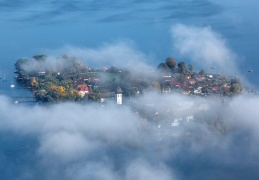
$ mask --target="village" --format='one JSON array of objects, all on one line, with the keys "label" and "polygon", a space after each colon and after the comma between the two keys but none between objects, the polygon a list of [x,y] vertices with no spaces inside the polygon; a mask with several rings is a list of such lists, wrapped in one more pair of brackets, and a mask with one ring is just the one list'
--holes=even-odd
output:
[{"label": "village", "polygon": [[[180,62],[177,64],[173,58],[167,58],[165,63],[160,63],[158,66],[156,71],[149,71],[141,70],[141,73],[131,73],[131,71],[127,69],[119,69],[113,66],[96,70],[88,66],[84,66],[78,58],[67,56],[63,56],[58,65],[53,69],[44,67],[47,60],[46,55],[36,55],[33,60],[25,59],[19,59],[15,65],[17,75],[16,78],[18,82],[24,86],[30,87],[35,97],[36,101],[45,102],[70,101],[79,101],[86,100],[102,102],[109,99],[116,99],[118,87],[119,88],[124,97],[129,99],[143,94],[150,91],[157,91],[162,94],[167,93],[179,93],[189,95],[207,96],[211,95],[232,96],[242,92],[242,83],[236,78],[229,80],[222,74],[217,74],[205,73],[202,69],[199,73],[194,71],[193,65],[190,65],[188,70],[184,62]],[[34,64],[35,68],[30,70],[26,69],[26,66]]]},{"label": "village", "polygon": [[[157,66],[156,70],[148,70],[142,69],[137,73],[125,68],[121,69],[114,66],[96,69],[83,65],[80,59],[66,55],[59,59],[54,66],[46,66],[48,63],[47,56],[43,55],[36,55],[31,59],[18,59],[15,65],[17,77],[16,78],[17,82],[23,86],[30,88],[37,102],[60,102],[75,101],[87,103],[96,102],[103,104],[111,102],[120,106],[124,104],[129,105],[131,109],[145,120],[154,122],[155,128],[160,129],[171,127],[175,128],[185,124],[188,124],[198,120],[210,127],[215,128],[215,122],[205,122],[205,118],[200,116],[206,116],[206,113],[210,111],[210,106],[206,101],[206,97],[223,98],[234,96],[242,92],[242,84],[237,78],[227,79],[224,75],[220,74],[207,73],[203,70],[195,73],[193,65],[186,66],[185,62],[176,63],[175,59],[168,58]],[[176,102],[169,109],[166,105],[171,103],[165,101],[165,107],[161,108],[157,107],[155,102],[143,102],[140,100],[143,95],[150,92],[154,92],[161,95],[161,98],[171,94],[180,94],[192,97],[197,96],[204,97],[204,103],[196,104],[192,101],[180,102]],[[224,131],[223,125],[218,125],[220,131]],[[214,119],[218,124],[218,119]]]}]

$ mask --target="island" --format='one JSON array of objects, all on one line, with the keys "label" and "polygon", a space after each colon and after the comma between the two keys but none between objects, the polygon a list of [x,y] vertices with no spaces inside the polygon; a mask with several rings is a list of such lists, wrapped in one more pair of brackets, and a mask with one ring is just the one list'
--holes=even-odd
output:
[{"label": "island", "polygon": [[192,63],[187,67],[186,63],[182,61],[177,63],[175,59],[170,57],[163,62],[159,64],[155,70],[145,69],[139,69],[119,68],[115,66],[108,67],[104,67],[97,69],[84,65],[80,59],[67,55],[57,58],[51,62],[46,55],[36,55],[31,59],[18,59],[15,64],[16,74],[16,80],[23,86],[30,88],[37,102],[83,101],[82,100],[103,102],[107,99],[115,99],[119,88],[124,97],[128,99],[145,94],[146,92],[155,91],[162,94],[177,93],[193,96],[225,96],[229,97],[237,95],[241,93],[243,89],[242,84],[238,78],[233,78],[229,79],[225,75],[206,72],[203,70],[196,72]]}]

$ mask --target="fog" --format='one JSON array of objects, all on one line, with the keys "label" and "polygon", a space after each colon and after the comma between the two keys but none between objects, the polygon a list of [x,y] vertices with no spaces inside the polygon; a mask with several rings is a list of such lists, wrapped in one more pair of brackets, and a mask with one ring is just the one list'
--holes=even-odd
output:
[{"label": "fog", "polygon": [[[160,95],[152,93],[147,94],[135,102],[145,105],[155,101],[155,108],[162,114],[165,107],[174,107],[181,102],[192,102],[190,107],[184,108],[180,114],[183,118],[194,113],[194,121],[175,127],[170,126],[170,115],[154,120],[140,116],[133,110],[131,106],[125,105],[118,107],[111,102],[103,107],[99,104],[90,105],[73,103],[65,103],[43,106],[28,106],[11,104],[9,98],[1,97],[0,111],[1,133],[1,177],[15,179],[109,179],[160,179],[164,180],[179,179],[206,179],[208,175],[212,179],[243,179],[249,177],[255,179],[259,175],[257,171],[259,156],[258,129],[258,106],[259,98],[242,96],[231,99],[224,103],[214,98],[203,99],[176,95],[170,95],[163,97],[159,100]],[[205,103],[210,108],[206,111],[195,108]],[[155,114],[152,108],[148,108],[150,114]],[[209,125],[212,120],[214,126]],[[218,122],[222,127],[217,126]]]},{"label": "fog", "polygon": [[228,42],[222,35],[218,33],[209,26],[202,27],[186,25],[182,24],[176,24],[171,27],[171,32],[173,48],[174,48],[181,58],[186,59],[196,67],[196,71],[199,71],[201,69],[208,73],[221,73],[230,77],[234,76],[240,79],[247,87],[251,88],[255,88],[255,84],[254,86],[247,77],[245,77],[244,71],[239,69],[241,64],[245,61],[244,57],[238,55],[229,47]]},{"label": "fog", "polygon": [[148,62],[152,61],[152,57],[145,54],[138,50],[136,46],[133,41],[127,40],[119,40],[121,41],[111,43],[107,43],[103,44],[99,47],[95,48],[82,48],[71,46],[67,46],[61,49],[54,50],[46,50],[46,53],[56,55],[56,56],[64,54],[68,54],[72,56],[80,58],[84,63],[86,65],[97,67],[110,66],[114,65],[120,67],[129,67],[136,66],[147,65]]},{"label": "fog", "polygon": [[81,62],[82,64],[91,68],[97,69],[108,68],[112,66],[119,68],[126,69],[130,70],[133,74],[137,75],[141,73],[142,75],[146,72],[155,71],[156,67],[154,64],[155,58],[151,55],[147,55],[140,51],[137,47],[133,41],[127,40],[121,40],[117,42],[103,44],[96,48],[89,48],[87,47],[83,48],[72,46],[66,46],[62,48],[54,50],[50,50],[46,49],[42,52],[47,55],[44,59],[44,61],[38,61],[31,58],[29,62],[22,64],[22,69],[28,72],[42,71],[51,70],[56,70],[60,71],[64,70],[64,66],[68,66],[69,62],[66,61],[66,59],[77,60]]},{"label": "fog", "polygon": [[[185,96],[177,94],[162,95],[156,92],[150,92],[118,107],[113,101],[103,105],[96,103],[62,103],[42,105],[11,104],[11,99],[5,96],[0,96],[0,163],[0,179],[72,179],[79,180],[83,179],[128,180],[134,179],[139,180],[214,179],[258,179],[259,153],[259,128],[258,117],[259,97],[255,95],[241,95],[230,98]],[[182,55],[191,57],[194,62],[199,64],[199,60],[209,65],[216,65],[222,68],[228,66],[235,67],[236,60],[235,55],[227,46],[226,40],[209,28],[190,27],[183,25],[174,25],[172,29],[173,37]],[[113,44],[107,44],[95,49],[90,48],[67,47],[51,51],[49,57],[55,57],[66,52],[83,60],[85,64],[104,64],[108,62],[112,65],[142,67],[149,67],[149,56],[138,50],[136,46],[126,42],[121,42]],[[180,121],[180,126],[174,126],[175,118]],[[236,69],[228,73],[235,75]]]},{"label": "fog", "polygon": [[220,69],[218,70],[229,75],[237,74],[238,72],[237,66],[236,64],[238,60],[237,55],[228,48],[226,42],[223,37],[217,33],[213,31],[210,27],[202,27],[188,26],[181,24],[179,24],[172,27],[172,34],[174,46],[180,54],[181,56],[185,57],[187,56],[193,63],[198,65],[203,68],[215,67]]}]

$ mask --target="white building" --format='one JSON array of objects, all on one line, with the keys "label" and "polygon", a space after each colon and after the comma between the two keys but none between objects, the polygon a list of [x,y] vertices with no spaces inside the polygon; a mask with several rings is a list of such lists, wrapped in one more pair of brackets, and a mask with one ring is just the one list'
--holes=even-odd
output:
[{"label": "white building", "polygon": [[115,99],[117,104],[120,105],[122,104],[122,89],[118,86],[115,92]]}]

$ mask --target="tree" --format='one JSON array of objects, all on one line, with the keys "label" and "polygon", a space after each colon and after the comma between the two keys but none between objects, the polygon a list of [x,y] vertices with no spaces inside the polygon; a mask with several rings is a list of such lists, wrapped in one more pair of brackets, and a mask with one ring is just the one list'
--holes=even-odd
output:
[{"label": "tree", "polygon": [[23,71],[24,71],[23,67],[31,62],[29,61],[31,60],[25,59],[18,59],[15,64],[15,68],[18,72]]},{"label": "tree", "polygon": [[189,66],[189,71],[192,73],[194,71],[194,67],[191,63]]},{"label": "tree", "polygon": [[166,65],[167,65],[169,69],[174,70],[176,67],[176,62],[174,58],[169,57],[169,58],[166,59]]},{"label": "tree", "polygon": [[47,57],[46,55],[34,55],[33,58],[37,61],[45,61]]},{"label": "tree", "polygon": [[110,73],[116,73],[120,71],[114,66],[112,66],[106,71]]},{"label": "tree", "polygon": [[67,98],[71,100],[75,100],[80,98],[81,97],[80,92],[75,89],[71,88],[70,88],[67,93]]},{"label": "tree", "polygon": [[231,80],[231,85],[236,83],[240,84],[240,80],[238,78],[234,78],[232,79]]},{"label": "tree", "polygon": [[49,88],[49,92],[48,93],[53,99],[57,100],[64,99],[66,96],[66,88],[62,86],[51,85]]},{"label": "tree", "polygon": [[169,68],[166,63],[161,63],[156,67],[162,72],[168,72]]},{"label": "tree", "polygon": [[203,70],[202,70],[198,73],[201,75],[205,75],[205,71]]},{"label": "tree", "polygon": [[237,83],[233,83],[235,84],[232,84],[230,88],[230,92],[236,93],[240,93],[242,90],[241,84]]},{"label": "tree", "polygon": [[63,55],[63,57],[62,57],[60,66],[62,67],[63,71],[67,73],[68,74],[72,74],[77,73],[80,68],[81,66],[82,68],[82,63],[80,59],[75,57],[72,57],[68,55]]},{"label": "tree", "polygon": [[230,82],[231,82],[230,92],[237,93],[241,93],[242,89],[242,86],[240,80],[237,78],[233,78],[233,80],[232,78]]},{"label": "tree", "polygon": [[179,73],[186,73],[187,69],[186,71],[186,66],[185,62],[179,62],[178,65],[178,69]]},{"label": "tree", "polygon": [[152,83],[152,87],[158,90],[162,89],[161,88],[161,86],[159,82],[157,81],[153,81]]}]

